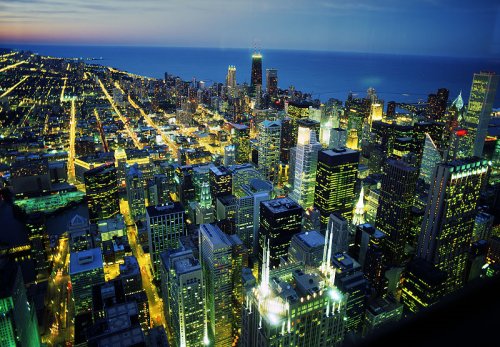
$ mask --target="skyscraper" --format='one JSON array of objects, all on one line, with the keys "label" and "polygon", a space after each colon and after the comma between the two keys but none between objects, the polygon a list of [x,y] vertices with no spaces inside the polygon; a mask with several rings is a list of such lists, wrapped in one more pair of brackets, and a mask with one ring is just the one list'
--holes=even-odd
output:
[{"label": "skyscraper", "polygon": [[332,240],[332,254],[340,253],[344,253],[348,251],[349,245],[349,232],[348,221],[341,215],[337,213],[332,213],[329,218],[328,222],[327,231],[331,236]]},{"label": "skyscraper", "polygon": [[265,255],[264,252],[265,247],[270,250],[270,260],[269,264],[272,269],[280,264],[280,258],[287,255],[292,236],[300,232],[302,220],[303,210],[301,206],[291,199],[287,197],[261,202],[260,207],[260,220],[259,243],[259,256],[260,264],[262,264]]},{"label": "skyscraper", "polygon": [[164,205],[150,206],[146,207],[146,217],[148,236],[149,249],[154,277],[159,280],[160,274],[160,254],[165,251],[177,248],[180,237],[185,234],[185,213],[183,205],[177,202]]},{"label": "skyscraper", "polygon": [[277,69],[266,69],[266,88],[267,92],[270,96],[274,98],[277,97],[278,91],[278,73]]},{"label": "skyscraper", "polygon": [[102,253],[101,248],[94,248],[92,249],[76,252],[70,254],[69,274],[71,280],[73,297],[75,302],[75,311],[77,314],[90,311],[92,308],[92,287],[105,282]]},{"label": "skyscraper", "polygon": [[235,158],[237,163],[242,164],[248,163],[250,159],[250,129],[247,125],[241,124],[231,123],[231,138],[233,143],[236,147],[236,151]]},{"label": "skyscraper", "polygon": [[38,325],[36,313],[34,305],[28,302],[26,291],[20,267],[15,262],[4,257],[0,259],[0,279],[1,283],[0,298],[0,344],[3,346],[13,347],[17,346],[36,347],[40,346],[40,339],[38,331]]},{"label": "skyscraper", "polygon": [[47,252],[48,244],[48,236],[46,228],[45,217],[44,213],[38,212],[39,213],[30,214],[26,222],[26,226],[28,233],[28,238],[30,242],[31,250],[31,257],[33,261],[38,279],[46,278],[48,274],[50,265]]},{"label": "skyscraper", "polygon": [[252,57],[251,81],[250,88],[251,86],[251,93],[254,97],[257,90],[261,90],[262,86],[262,55],[258,52],[256,52],[252,54]]},{"label": "skyscraper", "polygon": [[241,282],[241,267],[246,265],[243,260],[244,254],[238,251],[240,249],[241,242],[236,235],[229,236],[221,231],[217,226],[210,224],[201,224],[199,238],[200,246],[200,255],[203,274],[203,279],[205,287],[205,297],[207,320],[207,326],[204,340],[208,340],[216,346],[231,346],[235,332],[234,328],[241,319],[241,309],[234,311],[236,298],[239,290],[234,287]]},{"label": "skyscraper", "polygon": [[134,221],[140,220],[144,221],[145,217],[145,197],[144,182],[142,173],[139,169],[137,163],[136,163],[130,167],[126,175],[126,184],[127,198],[131,215]]},{"label": "skyscraper", "polygon": [[205,325],[205,312],[204,285],[201,266],[199,262],[194,256],[192,250],[171,250],[173,251],[161,253],[162,265],[162,273],[161,277],[165,316],[172,333],[175,342],[175,346],[184,346],[188,347],[203,346],[203,342]]},{"label": "skyscraper", "polygon": [[222,166],[217,167],[212,165],[209,170],[210,187],[213,204],[216,200],[219,196],[229,195],[232,193],[232,176],[230,171],[226,167]]},{"label": "skyscraper", "polygon": [[117,173],[114,164],[109,163],[90,170],[84,173],[84,178],[90,222],[94,223],[101,219],[105,219],[110,218],[119,213],[119,200],[117,182]]},{"label": "skyscraper", "polygon": [[296,201],[305,209],[313,206],[314,200],[314,194],[316,178],[317,163],[318,153],[322,148],[321,144],[317,141],[316,133],[315,131],[305,127],[299,126],[299,130],[297,144],[295,151],[295,157],[293,189],[289,196]]},{"label": "skyscraper", "polygon": [[243,310],[243,321],[241,341],[241,345],[246,347],[257,346],[265,347],[276,346],[339,346],[343,341],[346,318],[346,296],[334,284],[335,270],[331,265],[331,248],[325,243],[322,262],[319,268],[303,268],[294,264],[282,265],[276,269],[270,271],[270,250],[265,246],[260,284],[247,288]]},{"label": "skyscraper", "polygon": [[258,169],[264,177],[266,179],[270,181],[274,184],[276,184],[278,179],[278,170],[280,155],[281,127],[281,121],[273,121],[265,120],[258,125]]},{"label": "skyscraper", "polygon": [[236,68],[234,65],[230,65],[228,68],[228,70],[226,78],[226,86],[229,88],[236,88]]},{"label": "skyscraper", "polygon": [[394,265],[401,265],[405,257],[405,247],[409,238],[411,229],[411,211],[415,197],[416,184],[419,170],[400,160],[388,159],[384,167],[384,173],[382,178],[378,210],[376,220],[376,227],[387,235],[384,246],[387,248],[387,253],[388,261]]},{"label": "skyscraper", "polygon": [[467,111],[465,117],[465,126],[468,131],[469,155],[473,156],[482,157],[484,143],[487,133],[488,126],[500,76],[489,72],[475,73],[473,78]]},{"label": "skyscraper", "polygon": [[355,196],[355,184],[357,175],[359,159],[359,152],[349,149],[341,148],[343,149],[333,149],[323,150],[318,153],[318,160],[314,201],[314,206],[320,211],[322,228],[326,228],[330,214],[336,212],[340,214],[349,221],[352,219]]},{"label": "skyscraper", "polygon": [[447,273],[446,288],[447,293],[451,292],[462,287],[465,279],[465,269],[467,258],[467,254],[472,236],[477,210],[477,206],[480,195],[486,181],[489,166],[486,161],[475,158],[469,158],[440,164],[436,167],[427,204],[417,249],[417,256],[426,260],[436,266],[436,268]]}]

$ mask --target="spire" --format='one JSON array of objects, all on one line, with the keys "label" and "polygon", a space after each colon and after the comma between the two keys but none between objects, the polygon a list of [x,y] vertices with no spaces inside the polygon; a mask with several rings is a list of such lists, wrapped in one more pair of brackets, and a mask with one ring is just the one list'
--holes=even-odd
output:
[{"label": "spire", "polygon": [[456,99],[452,102],[452,106],[455,106],[459,112],[462,108],[463,108],[464,104],[462,97],[462,91],[460,91],[460,92]]},{"label": "spire", "polygon": [[270,248],[270,244],[268,239],[267,241],[267,245],[265,241],[263,253],[263,262],[261,276],[261,281],[260,288],[261,292],[264,296],[268,294],[269,292],[269,278]]},{"label": "spire", "polygon": [[365,223],[365,220],[364,216],[365,212],[364,207],[364,187],[362,186],[358,200],[355,209],[354,216],[351,224],[358,225]]}]

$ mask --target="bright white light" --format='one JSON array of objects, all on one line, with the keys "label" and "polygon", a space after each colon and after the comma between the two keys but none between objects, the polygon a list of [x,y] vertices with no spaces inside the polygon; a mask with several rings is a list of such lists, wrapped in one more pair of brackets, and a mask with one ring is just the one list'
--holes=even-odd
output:
[{"label": "bright white light", "polygon": [[280,324],[280,320],[278,316],[274,314],[269,314],[268,317],[271,324],[276,326]]},{"label": "bright white light", "polygon": [[329,293],[330,297],[336,302],[341,301],[342,297],[340,292],[336,289],[331,289]]}]

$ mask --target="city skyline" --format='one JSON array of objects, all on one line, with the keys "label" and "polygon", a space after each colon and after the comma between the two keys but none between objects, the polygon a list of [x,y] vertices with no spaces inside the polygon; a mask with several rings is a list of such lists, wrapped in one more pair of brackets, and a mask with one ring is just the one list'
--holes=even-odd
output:
[{"label": "city skyline", "polygon": [[310,50],[473,57],[494,57],[500,53],[500,7],[492,0],[487,0],[471,3],[463,1],[410,1],[403,4],[393,0],[384,0],[375,4],[365,0],[353,2],[295,0],[291,2],[209,1],[191,1],[188,5],[179,1],[165,3],[153,0],[137,3],[111,0],[104,3],[75,0],[64,2],[56,0],[6,0],[0,6],[0,42],[11,43],[110,45],[235,48],[248,47],[303,50]]}]

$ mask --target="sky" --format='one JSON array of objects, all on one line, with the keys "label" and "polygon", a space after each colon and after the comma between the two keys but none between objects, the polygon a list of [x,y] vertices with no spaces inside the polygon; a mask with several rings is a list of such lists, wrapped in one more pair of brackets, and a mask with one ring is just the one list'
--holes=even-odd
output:
[{"label": "sky", "polygon": [[412,54],[475,57],[500,57],[500,1],[496,0],[220,0],[0,0],[0,44],[16,43],[161,46],[237,48],[319,50],[398,54]]}]

